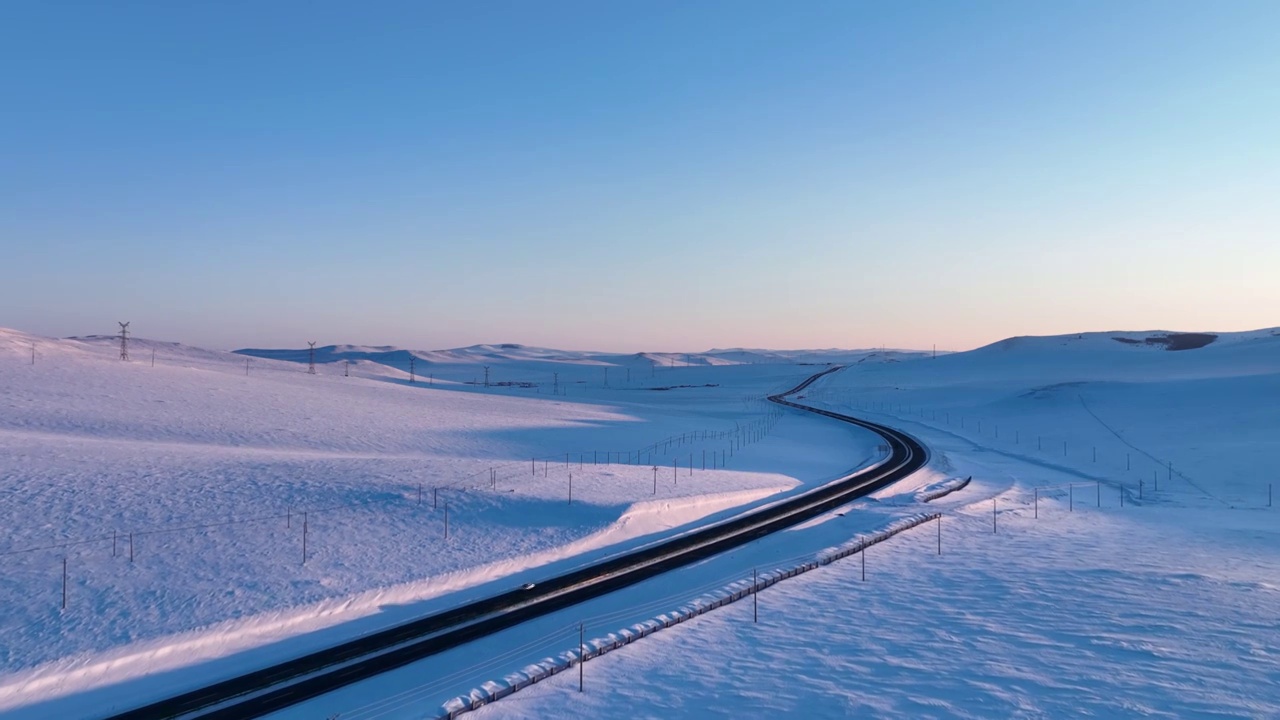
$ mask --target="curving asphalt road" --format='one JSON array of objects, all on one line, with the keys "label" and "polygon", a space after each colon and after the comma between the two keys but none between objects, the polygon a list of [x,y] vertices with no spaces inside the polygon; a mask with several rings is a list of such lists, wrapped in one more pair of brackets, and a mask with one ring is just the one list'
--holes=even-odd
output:
[{"label": "curving asphalt road", "polygon": [[477,601],[138,708],[112,716],[108,720],[156,720],[183,716],[225,720],[259,717],[527,621],[640,582],[661,573],[699,561],[803,521],[882,488],[913,473],[927,462],[927,450],[920,442],[900,431],[831,411],[809,407],[785,398],[803,391],[820,378],[842,368],[837,366],[812,376],[793,389],[768,398],[775,403],[857,425],[883,436],[891,449],[889,461],[763,509],[630,553],[539,582],[533,590],[515,590]]}]

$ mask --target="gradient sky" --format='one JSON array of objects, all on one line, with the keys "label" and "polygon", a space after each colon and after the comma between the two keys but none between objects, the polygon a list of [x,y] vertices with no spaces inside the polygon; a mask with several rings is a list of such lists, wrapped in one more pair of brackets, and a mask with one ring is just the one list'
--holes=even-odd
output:
[{"label": "gradient sky", "polygon": [[1280,1],[923,2],[895,0],[820,2],[415,2],[10,2],[0,14],[0,325],[48,335],[110,333],[126,319],[140,336],[225,348],[300,346],[307,340],[438,348],[493,341],[623,351],[730,347],[973,347],[1008,336],[1113,329],[1237,330],[1280,325]]}]

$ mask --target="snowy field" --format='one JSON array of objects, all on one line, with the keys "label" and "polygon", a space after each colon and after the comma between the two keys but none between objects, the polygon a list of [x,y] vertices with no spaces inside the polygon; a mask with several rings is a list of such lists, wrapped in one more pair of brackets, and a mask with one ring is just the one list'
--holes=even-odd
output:
[{"label": "snowy field", "polygon": [[[565,673],[477,711],[476,717],[925,717],[1276,718],[1280,713],[1280,510],[1268,504],[1268,484],[1278,484],[1273,459],[1280,448],[1280,338],[1274,330],[1223,336],[1207,347],[1170,352],[1144,334],[1101,334],[1055,338],[1023,338],[935,360],[855,366],[826,381],[806,399],[852,410],[916,433],[933,451],[932,473],[975,477],[971,487],[931,504],[944,513],[942,555],[932,526],[912,530],[868,551],[865,583],[857,555],[762,592],[759,624],[752,624],[750,602],[734,604],[587,663],[585,693],[579,693],[577,673]],[[882,499],[859,503],[827,524],[847,524],[854,535],[919,508]],[[831,539],[808,530],[767,539],[752,551],[802,554]],[[367,708],[341,717],[408,717]],[[572,637],[558,651],[575,649]]]},{"label": "snowy field", "polygon": [[[7,530],[0,549],[0,707],[14,717],[91,716],[105,707],[123,708],[519,584],[757,506],[880,459],[874,436],[811,418],[783,414],[762,399],[820,370],[785,357],[730,351],[715,355],[614,357],[502,346],[416,354],[412,379],[403,350],[330,348],[312,376],[302,364],[135,339],[125,363],[113,338],[53,340],[0,329],[0,518]],[[490,366],[491,387],[483,387],[484,365]]]},{"label": "snowy field", "polygon": [[[163,345],[153,369],[145,343],[122,365],[109,341],[38,341],[37,364],[23,366],[30,339],[9,332],[0,338],[2,380],[5,516],[14,550],[96,535],[96,543],[6,554],[3,706],[11,717],[78,717],[118,708],[589,561],[796,492],[878,459],[874,436],[796,412],[772,413],[760,398],[820,370],[761,353],[621,357],[498,346],[421,355],[410,386],[406,354],[383,348],[327,348],[315,378],[296,362],[237,356]],[[941,556],[930,524],[868,549],[866,582],[857,555],[764,590],[757,625],[748,599],[588,662],[584,694],[568,672],[477,711],[476,717],[679,717],[779,715],[830,717],[1280,717],[1280,510],[1267,500],[1280,441],[1280,332],[1222,334],[1207,346],[1170,352],[1166,347],[1200,340],[1139,333],[1015,339],[971,352],[928,358],[913,353],[829,355],[850,367],[806,390],[804,402],[848,411],[910,431],[930,446],[930,468],[874,496],[750,545],[281,712],[278,718],[432,718],[449,699],[576,648],[581,626],[588,643],[749,579],[753,570],[786,569],[920,511],[943,511]],[[263,520],[136,538],[138,557],[111,556],[110,534],[242,517]],[[922,490],[971,474],[970,487],[925,505]],[[443,540],[443,512],[429,500],[435,486],[451,504],[451,539]],[[728,451],[727,468],[701,470],[701,451]],[[68,610],[59,610],[63,556],[72,567]],[[309,556],[301,565],[300,511],[308,512]],[[644,465],[620,463],[620,458],[645,448]],[[568,472],[574,472],[574,504],[567,503]]]}]

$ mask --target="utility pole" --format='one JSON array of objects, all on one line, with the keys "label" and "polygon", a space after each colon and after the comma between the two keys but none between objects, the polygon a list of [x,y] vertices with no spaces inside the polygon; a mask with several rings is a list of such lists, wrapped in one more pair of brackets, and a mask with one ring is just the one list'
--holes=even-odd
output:
[{"label": "utility pole", "polygon": [[314,353],[316,342],[314,341],[308,341],[309,347],[309,365],[308,374],[316,375],[315,366]]},{"label": "utility pole", "polygon": [[349,359],[346,359],[344,367],[344,377],[349,377],[349,369],[351,362]]},{"label": "utility pole", "polygon": [[609,387],[608,376],[608,367],[604,367],[604,382],[603,387],[607,388]]},{"label": "utility pole", "polygon": [[120,337],[120,359],[123,361],[129,361],[128,348],[128,328],[130,324],[129,322],[117,322],[120,326],[119,339]]}]

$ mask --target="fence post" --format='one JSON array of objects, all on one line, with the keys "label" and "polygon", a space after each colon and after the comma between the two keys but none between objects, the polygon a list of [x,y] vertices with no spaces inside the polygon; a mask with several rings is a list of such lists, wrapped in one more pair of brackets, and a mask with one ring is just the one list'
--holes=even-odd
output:
[{"label": "fence post", "polygon": [[941,550],[942,546],[941,541],[941,521],[942,517],[940,513],[937,517],[937,554],[940,555],[942,554]]},{"label": "fence post", "polygon": [[62,561],[62,571],[63,569],[62,578],[62,609],[65,610],[67,605],[67,559],[64,557]]},{"label": "fence post", "polygon": [[571,505],[572,503],[572,475],[573,474],[569,473],[568,480],[568,504]]},{"label": "fence post", "polygon": [[1097,492],[1097,507],[1101,508],[1100,507],[1100,481],[1097,481],[1096,494]]},{"label": "fence post", "polygon": [[757,570],[753,567],[753,623],[758,623],[758,579]]},{"label": "fence post", "polygon": [[997,499],[993,497],[993,534],[997,534]]},{"label": "fence post", "polygon": [[863,540],[859,553],[861,561],[861,580],[866,581],[866,564],[865,562],[867,546]]},{"label": "fence post", "polygon": [[1038,520],[1038,486],[1034,490],[1034,518]]},{"label": "fence post", "polygon": [[129,559],[131,563],[134,562],[134,549],[133,534],[132,531],[129,535]]},{"label": "fence post", "polygon": [[584,692],[584,671],[585,659],[584,624],[580,622],[580,653],[579,660],[580,680],[579,693]]},{"label": "fence post", "polygon": [[444,506],[444,538],[447,540],[449,537],[449,504],[446,499]]}]

